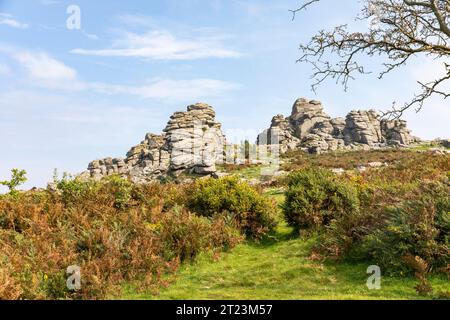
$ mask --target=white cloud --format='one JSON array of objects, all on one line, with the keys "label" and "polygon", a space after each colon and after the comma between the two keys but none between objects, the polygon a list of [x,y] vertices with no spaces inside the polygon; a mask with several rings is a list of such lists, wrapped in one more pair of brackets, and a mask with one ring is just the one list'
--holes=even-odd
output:
[{"label": "white cloud", "polygon": [[54,82],[57,81],[74,81],[77,77],[77,73],[74,69],[67,66],[63,63],[49,56],[45,53],[18,52],[14,56],[27,70],[30,76],[38,80]]},{"label": "white cloud", "polygon": [[216,97],[227,92],[239,89],[238,85],[233,83],[219,80],[209,79],[174,80],[169,79],[153,79],[147,84],[140,86],[129,86],[113,85],[101,83],[94,83],[89,86],[97,92],[108,94],[122,94],[135,95],[144,99],[160,99],[176,101],[184,100],[185,101],[192,101],[201,98],[205,98]]},{"label": "white cloud", "polygon": [[88,39],[93,40],[99,40],[99,38],[96,34],[92,34],[87,32],[83,30],[82,31],[83,33]]},{"label": "white cloud", "polygon": [[118,20],[122,23],[128,26],[135,27],[155,27],[155,22],[153,18],[145,15],[133,14],[123,14],[118,16]]},{"label": "white cloud", "polygon": [[75,54],[109,57],[134,57],[155,60],[192,60],[208,58],[236,58],[240,56],[240,53],[225,48],[218,38],[212,37],[205,37],[186,39],[182,39],[165,30],[159,30],[157,31],[151,31],[144,34],[140,34],[129,32],[123,33],[122,37],[114,41],[112,48],[92,50],[84,49],[73,49],[71,52]]},{"label": "white cloud", "polygon": [[49,89],[71,91],[88,91],[101,94],[112,95],[128,95],[135,96],[142,99],[162,99],[172,101],[189,101],[206,98],[217,97],[225,93],[239,89],[238,85],[230,82],[212,79],[204,79],[204,78],[184,80],[162,79],[159,78],[151,79],[142,85],[121,85],[98,82],[91,82],[85,81],[79,78],[76,70],[43,52],[35,52],[15,50],[9,49],[10,54],[22,65],[31,81],[31,85]]},{"label": "white cloud", "polygon": [[5,13],[0,13],[0,25],[6,25],[15,28],[22,29],[26,29],[30,26],[28,24],[20,22],[13,17],[12,15]]},{"label": "white cloud", "polygon": [[30,79],[39,86],[60,89],[68,88],[77,90],[84,85],[78,81],[76,70],[53,58],[43,52],[34,53],[26,51],[13,53],[13,56],[22,66],[27,72]]}]

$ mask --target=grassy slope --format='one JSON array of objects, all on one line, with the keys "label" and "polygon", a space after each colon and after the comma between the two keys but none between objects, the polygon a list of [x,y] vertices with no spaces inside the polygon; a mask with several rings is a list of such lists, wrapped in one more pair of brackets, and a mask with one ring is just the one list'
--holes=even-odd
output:
[{"label": "grassy slope", "polygon": [[[291,237],[291,228],[282,223],[271,238],[259,244],[251,243],[242,244],[229,253],[223,254],[219,261],[214,262],[208,255],[202,255],[195,264],[183,266],[178,273],[176,281],[167,288],[161,290],[159,296],[137,293],[130,289],[123,299],[269,299],[421,299],[414,289],[416,282],[412,277],[405,279],[382,277],[382,290],[368,290],[366,286],[367,275],[366,271],[368,264],[322,263],[309,260],[309,249],[312,241]],[[448,290],[449,286],[448,280],[443,277],[434,277],[431,282],[436,290]],[[282,195],[272,191],[269,194],[282,202]]]}]

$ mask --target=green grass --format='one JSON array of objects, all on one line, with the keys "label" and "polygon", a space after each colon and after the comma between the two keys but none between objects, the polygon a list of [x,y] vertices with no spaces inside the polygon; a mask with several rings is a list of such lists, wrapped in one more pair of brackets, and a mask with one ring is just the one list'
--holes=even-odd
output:
[{"label": "green grass", "polygon": [[[292,236],[292,229],[282,222],[275,232],[260,243],[248,242],[238,246],[230,252],[222,254],[218,261],[213,261],[210,255],[204,254],[193,264],[184,265],[177,274],[174,282],[167,288],[161,289],[158,295],[147,293],[138,293],[129,285],[122,299],[162,299],[166,300],[193,299],[205,300],[216,299],[290,299],[424,299],[415,292],[414,286],[418,282],[413,278],[400,278],[382,277],[382,288],[378,290],[369,290],[366,286],[366,281],[369,276],[366,272],[369,263],[365,264],[336,263],[330,262],[323,263],[309,259],[313,239],[300,238]],[[437,276],[430,279],[435,290],[441,291],[449,290],[449,283],[447,278]],[[280,203],[283,201],[281,189],[272,189],[266,192]]]},{"label": "green grass", "polygon": [[241,178],[250,180],[253,179],[258,179],[258,181],[261,177],[261,173],[262,167],[261,165],[236,165],[220,166],[219,164],[218,168],[220,171],[224,171],[230,174],[235,175]]},{"label": "green grass", "polygon": [[426,142],[428,143],[420,143],[412,145],[409,148],[408,146],[408,150],[415,151],[427,151],[433,149],[435,149],[450,150],[450,148],[447,148],[437,143],[430,143]]}]

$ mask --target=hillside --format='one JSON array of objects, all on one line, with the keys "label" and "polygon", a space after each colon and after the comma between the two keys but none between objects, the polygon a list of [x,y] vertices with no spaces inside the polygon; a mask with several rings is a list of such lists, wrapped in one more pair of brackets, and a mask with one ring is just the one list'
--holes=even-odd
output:
[{"label": "hillside", "polygon": [[[279,299],[283,300],[352,299],[427,299],[415,292],[416,279],[411,276],[402,278],[390,277],[383,277],[381,290],[368,290],[366,283],[368,276],[367,272],[368,263],[352,264],[323,263],[311,260],[310,255],[311,241],[304,239],[296,239],[291,236],[291,230],[285,226],[280,226],[270,240],[263,243],[251,243],[240,245],[231,252],[222,255],[215,261],[209,256],[201,256],[197,262],[183,267],[177,274],[172,283],[166,288],[161,289],[157,294],[136,292],[131,285],[126,290],[125,294],[117,298],[126,299],[145,299],[180,300],[184,299],[205,300],[215,299],[224,300],[230,299],[257,300],[264,300]],[[434,276],[429,278],[435,290],[449,290],[448,278],[444,276]]]},{"label": "hillside", "polygon": [[[416,292],[417,280],[411,273],[401,276],[383,275],[380,290],[368,290],[366,283],[368,278],[367,269],[374,261],[362,262],[323,260],[311,254],[314,244],[317,239],[317,234],[296,237],[294,230],[283,221],[281,210],[285,199],[284,195],[285,187],[266,187],[265,194],[277,201],[280,211],[280,225],[261,242],[249,241],[239,245],[230,252],[212,257],[208,254],[202,254],[197,261],[183,266],[171,280],[169,287],[151,292],[140,292],[131,284],[127,284],[124,295],[117,298],[128,299],[254,299],[301,299],[426,299],[431,297]],[[361,170],[363,164],[382,162],[391,165],[417,160],[420,155],[416,150],[424,150],[425,146],[410,151],[382,151],[313,155],[294,153],[286,154],[284,170],[291,171],[310,164],[328,168],[343,167],[347,170]],[[242,178],[256,183],[259,170],[258,166],[239,166],[226,169]],[[429,280],[435,292],[448,292],[450,288],[449,275],[441,274],[429,275]],[[450,156],[442,156],[449,167]]]},{"label": "hillside", "polygon": [[[405,150],[388,150],[341,152],[313,155],[299,151],[287,153],[281,160],[281,170],[274,176],[261,175],[262,163],[218,166],[220,179],[179,175],[177,180],[157,183],[136,184],[115,174],[98,181],[67,177],[55,178],[54,189],[21,192],[14,189],[24,178],[24,172],[14,171],[9,194],[0,196],[0,299],[99,299],[107,297],[126,299],[448,299],[450,288],[449,273],[450,195],[449,180],[450,156],[444,149],[436,150],[422,146]],[[372,264],[381,269],[381,290],[367,290],[366,283],[370,276],[366,269]],[[79,288],[67,287],[67,267],[78,269],[81,280]]]}]

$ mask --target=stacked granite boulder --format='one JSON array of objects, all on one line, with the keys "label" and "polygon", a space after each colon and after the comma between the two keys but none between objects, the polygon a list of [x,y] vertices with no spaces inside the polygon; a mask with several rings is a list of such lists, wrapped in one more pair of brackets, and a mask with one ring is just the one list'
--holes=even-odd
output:
[{"label": "stacked granite boulder", "polygon": [[191,169],[192,173],[201,174],[213,174],[216,170],[215,163],[223,163],[223,154],[225,142],[225,137],[221,130],[221,124],[215,121],[215,113],[212,107],[206,104],[199,103],[188,107],[187,112],[178,112],[173,115],[167,126],[164,130],[166,134],[166,147],[170,154],[170,159],[169,170],[173,172],[182,171],[187,169]]},{"label": "stacked granite boulder", "polygon": [[400,119],[391,121],[382,119],[381,123],[381,127],[382,133],[386,140],[388,144],[395,145],[408,145],[415,142],[417,142],[421,139],[419,139],[410,135],[410,131],[407,129],[407,125],[406,121]]},{"label": "stacked granite boulder", "polygon": [[[290,116],[286,118],[280,115],[274,117],[270,128],[261,134],[258,139],[258,144],[279,144],[281,153],[289,150],[302,149],[311,153],[319,153],[338,150],[366,150],[391,146],[405,146],[415,141],[410,134],[405,121],[399,120],[382,120],[375,110],[363,111],[352,111],[345,118],[332,118],[324,112],[322,104],[318,101],[312,101],[302,98],[295,102]],[[269,138],[264,139],[265,135]]]},{"label": "stacked granite boulder", "polygon": [[97,179],[116,174],[129,177],[134,182],[141,183],[162,178],[171,175],[177,175],[183,172],[187,172],[202,175],[211,175],[216,173],[216,163],[223,163],[225,139],[221,129],[221,124],[215,120],[215,112],[210,105],[199,103],[188,107],[186,112],[175,112],[161,135],[149,133],[140,144],[131,148],[124,159],[119,158],[115,159],[109,158],[94,161],[89,164],[87,171],[83,173],[81,177]]},{"label": "stacked granite boulder", "polygon": [[294,129],[289,120],[282,115],[277,115],[272,119],[271,130],[266,130],[258,136],[257,145],[280,145],[280,152],[284,153],[289,150],[296,148],[299,144],[301,140],[297,138]]}]

